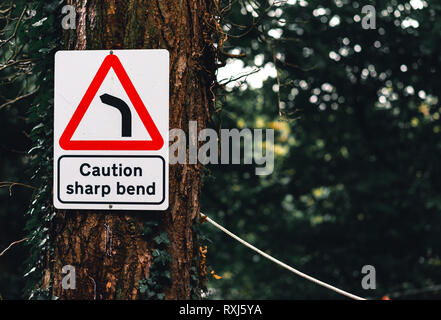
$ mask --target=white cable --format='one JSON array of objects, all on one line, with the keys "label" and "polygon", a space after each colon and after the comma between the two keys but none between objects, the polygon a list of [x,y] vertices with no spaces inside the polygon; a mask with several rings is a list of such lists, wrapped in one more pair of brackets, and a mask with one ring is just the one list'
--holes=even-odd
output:
[{"label": "white cable", "polygon": [[201,216],[208,222],[228,235],[259,254],[286,269],[306,279],[326,288],[350,298],[356,300],[366,300],[366,299],[347,292],[326,283],[310,276],[282,262],[260,250],[234,234],[211,219],[207,216],[201,212]]}]

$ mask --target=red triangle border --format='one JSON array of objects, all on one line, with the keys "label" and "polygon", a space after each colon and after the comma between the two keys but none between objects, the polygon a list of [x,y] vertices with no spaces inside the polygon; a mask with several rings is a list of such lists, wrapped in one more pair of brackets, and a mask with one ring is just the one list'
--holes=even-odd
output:
[{"label": "red triangle border", "polygon": [[[65,150],[150,150],[154,151],[159,150],[163,147],[164,141],[162,137],[130,79],[119,59],[115,54],[108,54],[105,58],[92,81],[60,138],[59,143],[61,148]],[[86,112],[108,73],[112,67],[114,71],[127,94],[131,102],[148,132],[152,140],[71,140],[74,134]]]}]

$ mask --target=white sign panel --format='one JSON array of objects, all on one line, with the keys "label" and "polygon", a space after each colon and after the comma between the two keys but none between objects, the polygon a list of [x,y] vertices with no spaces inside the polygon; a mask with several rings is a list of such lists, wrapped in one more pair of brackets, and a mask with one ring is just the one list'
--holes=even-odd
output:
[{"label": "white sign panel", "polygon": [[169,188],[168,173],[169,158],[168,151],[169,129],[169,56],[167,50],[97,50],[95,51],[57,51],[55,58],[54,137],[54,206],[59,209],[153,210],[166,210],[169,204],[168,193]]}]

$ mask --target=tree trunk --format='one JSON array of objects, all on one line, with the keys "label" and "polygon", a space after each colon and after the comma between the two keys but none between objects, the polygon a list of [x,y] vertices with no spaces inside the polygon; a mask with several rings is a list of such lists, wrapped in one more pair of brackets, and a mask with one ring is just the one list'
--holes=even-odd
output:
[{"label": "tree trunk", "polygon": [[[200,165],[177,164],[170,167],[170,206],[167,212],[150,212],[58,211],[52,223],[51,233],[54,250],[47,268],[44,283],[49,286],[53,296],[63,299],[121,299],[160,298],[173,299],[191,299],[192,277],[199,247],[192,228],[198,217],[202,174]],[[75,30],[65,31],[63,37],[65,49],[75,50],[94,49],[149,49],[162,48],[170,51],[170,128],[181,128],[188,133],[188,121],[197,120],[199,130],[206,126],[213,97],[211,87],[214,83],[213,10],[214,1],[194,0],[167,1],[159,0],[78,0],[67,2],[77,7],[77,25]],[[76,269],[76,290],[66,290],[62,289],[62,267],[70,264]],[[162,246],[171,257],[170,263],[164,262],[156,269],[157,275],[153,278],[152,268],[157,258],[153,251]],[[170,242],[154,239],[165,232]],[[149,278],[146,289],[140,291],[139,284]],[[145,234],[146,227],[154,226],[150,233]],[[169,278],[162,285],[154,282]],[[153,222],[157,217],[158,225]]]}]

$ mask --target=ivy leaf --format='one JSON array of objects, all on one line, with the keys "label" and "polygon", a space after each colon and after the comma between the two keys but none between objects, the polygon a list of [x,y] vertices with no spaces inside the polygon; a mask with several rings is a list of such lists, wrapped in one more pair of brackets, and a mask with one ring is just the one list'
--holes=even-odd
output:
[{"label": "ivy leaf", "polygon": [[155,243],[159,244],[157,245],[164,244],[169,245],[170,243],[170,239],[169,241],[168,236],[166,232],[162,232],[162,233],[154,238]]},{"label": "ivy leaf", "polygon": [[165,294],[164,293],[161,293],[157,294],[158,301],[159,300],[164,300],[165,296]]}]

